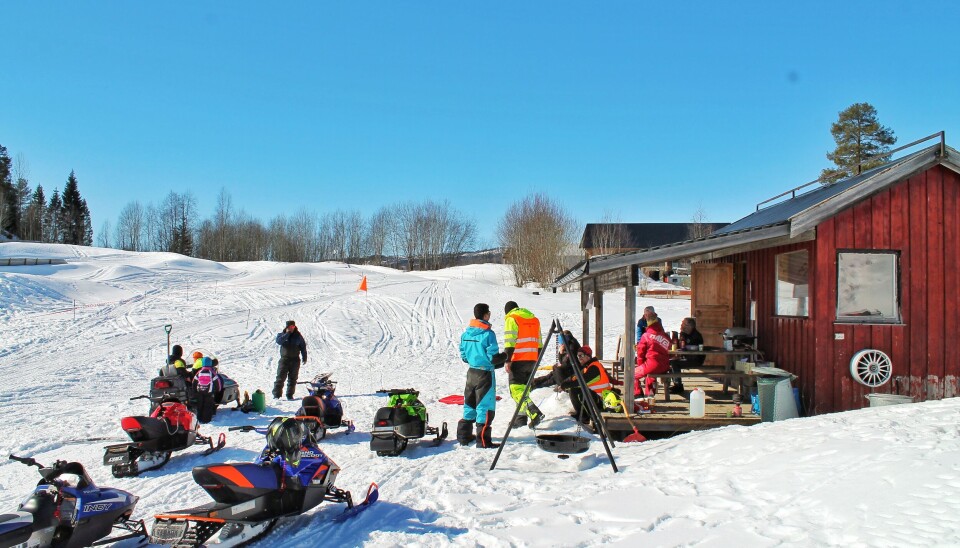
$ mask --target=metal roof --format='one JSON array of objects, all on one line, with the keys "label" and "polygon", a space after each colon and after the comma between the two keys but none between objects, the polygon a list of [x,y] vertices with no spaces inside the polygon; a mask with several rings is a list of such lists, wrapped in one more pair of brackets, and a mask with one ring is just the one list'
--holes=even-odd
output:
[{"label": "metal roof", "polygon": [[597,256],[580,262],[558,278],[551,286],[558,287],[606,272],[632,265],[643,265],[713,253],[726,249],[763,242],[773,245],[781,241],[802,241],[803,234],[809,238],[817,223],[870,196],[919,172],[938,164],[960,173],[959,152],[941,143],[921,150],[855,176],[832,184],[822,186],[757,211],[705,237],[616,254]]},{"label": "metal roof", "polygon": [[[585,228],[580,243],[580,248],[585,249],[600,247],[594,240],[608,240],[601,246],[625,249],[642,249],[671,243],[688,239],[696,223],[588,223]],[[702,223],[709,232],[714,232],[728,225],[728,223]]]},{"label": "metal roof", "polygon": [[913,158],[927,154],[935,149],[939,149],[939,145],[935,145],[875,168],[853,177],[830,184],[824,185],[790,199],[759,210],[718,230],[716,234],[725,234],[755,227],[772,225],[787,221],[797,214],[804,211],[857,185],[874,176],[908,162]]}]

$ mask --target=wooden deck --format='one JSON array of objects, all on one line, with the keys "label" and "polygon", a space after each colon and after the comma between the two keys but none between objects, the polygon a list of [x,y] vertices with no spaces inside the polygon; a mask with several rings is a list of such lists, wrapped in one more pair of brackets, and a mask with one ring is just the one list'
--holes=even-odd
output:
[{"label": "wooden deck", "polygon": [[[732,425],[742,425],[746,426],[761,423],[760,415],[752,415],[749,397],[744,397],[744,401],[741,405],[743,417],[733,417],[735,389],[731,389],[728,395],[724,395],[722,382],[718,382],[706,377],[690,377],[684,379],[685,393],[681,395],[671,394],[669,402],[665,400],[662,387],[654,402],[651,414],[634,414],[629,418],[641,433],[653,432],[664,434],[679,433],[709,429]],[[626,435],[632,433],[633,429],[624,414],[602,413],[603,418],[609,432],[614,439],[621,439]],[[689,391],[698,387],[704,390],[706,395],[705,416],[701,418],[689,417]]]}]

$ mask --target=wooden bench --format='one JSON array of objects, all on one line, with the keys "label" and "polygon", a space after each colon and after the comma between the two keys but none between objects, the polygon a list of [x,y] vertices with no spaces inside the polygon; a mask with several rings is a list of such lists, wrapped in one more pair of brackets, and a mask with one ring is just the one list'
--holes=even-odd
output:
[{"label": "wooden bench", "polygon": [[670,386],[673,378],[719,378],[724,380],[724,395],[728,394],[729,381],[736,379],[741,381],[746,378],[755,378],[756,376],[750,373],[739,372],[735,371],[721,371],[716,371],[690,372],[652,374],[647,376],[663,382],[664,401],[670,401]]}]

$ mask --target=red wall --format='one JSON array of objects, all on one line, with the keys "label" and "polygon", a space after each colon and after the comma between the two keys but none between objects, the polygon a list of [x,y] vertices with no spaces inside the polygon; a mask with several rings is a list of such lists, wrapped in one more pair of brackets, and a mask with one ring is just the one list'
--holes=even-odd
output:
[{"label": "red wall", "polygon": [[[756,299],[758,344],[769,360],[796,374],[807,415],[865,407],[870,389],[856,382],[849,372],[849,359],[859,350],[870,348],[885,351],[893,362],[893,379],[875,391],[913,395],[918,401],[959,395],[960,355],[956,346],[960,344],[960,176],[938,165],[880,193],[818,225],[815,241],[751,252],[724,258],[725,262],[747,262],[748,299]],[[900,297],[902,325],[859,325],[835,323],[836,295],[836,251],[843,248],[900,250]],[[810,253],[810,319],[775,317],[775,256],[780,253],[806,248]],[[838,333],[843,333],[843,340],[835,340]]]}]

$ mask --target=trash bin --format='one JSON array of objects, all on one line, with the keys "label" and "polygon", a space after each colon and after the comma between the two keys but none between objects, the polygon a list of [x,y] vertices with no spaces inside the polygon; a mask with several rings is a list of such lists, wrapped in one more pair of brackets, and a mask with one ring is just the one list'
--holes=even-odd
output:
[{"label": "trash bin", "polygon": [[880,393],[871,393],[864,396],[869,400],[869,407],[877,407],[891,405],[905,404],[914,402],[914,398],[910,396],[905,396]]},{"label": "trash bin", "polygon": [[758,379],[758,391],[761,421],[769,422],[799,417],[793,389],[789,378],[765,378]]}]

